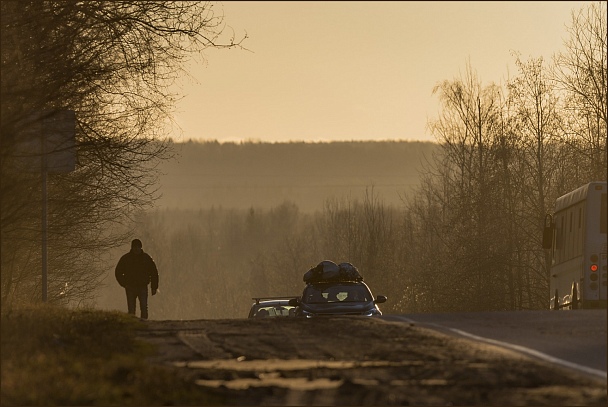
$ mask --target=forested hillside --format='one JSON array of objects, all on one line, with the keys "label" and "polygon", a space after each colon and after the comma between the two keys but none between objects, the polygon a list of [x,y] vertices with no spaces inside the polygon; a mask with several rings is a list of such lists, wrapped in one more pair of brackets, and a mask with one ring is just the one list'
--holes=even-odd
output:
[{"label": "forested hillside", "polygon": [[[388,313],[548,309],[550,300],[551,254],[541,246],[546,214],[552,212],[556,198],[591,181],[605,181],[607,174],[607,31],[605,2],[574,12],[564,48],[550,64],[540,58],[516,59],[517,72],[506,85],[484,84],[471,65],[456,79],[440,81],[434,90],[440,101],[440,113],[427,124],[437,144],[404,143],[256,144],[185,143],[180,160],[168,165],[160,189],[168,200],[172,189],[190,192],[140,217],[134,232],[155,257],[161,274],[161,296],[152,300],[152,318],[245,318],[253,296],[299,295],[303,286],[302,275],[312,266],[325,259],[355,264],[375,293],[389,296],[382,309]],[[124,295],[114,285],[112,305],[124,307]],[[397,197],[410,186],[403,202]]]},{"label": "forested hillside", "polygon": [[206,209],[213,206],[217,207],[243,209],[252,207],[269,208],[285,201],[294,202],[302,212],[321,210],[327,198],[349,196],[361,198],[367,188],[372,187],[388,203],[398,205],[405,193],[417,185],[422,165],[438,147],[435,143],[427,142],[388,141],[381,142],[281,143],[267,143],[247,142],[238,144],[234,143],[202,142],[190,141],[172,144],[176,153],[175,158],[161,163],[160,192],[162,196],[157,203],[157,208],[178,209]]}]

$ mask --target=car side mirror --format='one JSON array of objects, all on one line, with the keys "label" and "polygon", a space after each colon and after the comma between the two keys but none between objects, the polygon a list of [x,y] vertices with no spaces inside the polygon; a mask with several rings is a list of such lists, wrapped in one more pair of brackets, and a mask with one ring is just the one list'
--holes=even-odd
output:
[{"label": "car side mirror", "polygon": [[300,304],[300,302],[298,298],[292,298],[294,299],[290,299],[288,303],[291,306],[299,306]]},{"label": "car side mirror", "polygon": [[378,295],[375,301],[374,302],[378,304],[383,303],[387,301],[387,297],[383,295]]}]

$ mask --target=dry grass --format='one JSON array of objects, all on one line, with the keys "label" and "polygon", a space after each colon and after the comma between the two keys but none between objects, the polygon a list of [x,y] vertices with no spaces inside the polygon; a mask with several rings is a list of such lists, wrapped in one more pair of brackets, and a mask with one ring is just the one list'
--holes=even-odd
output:
[{"label": "dry grass", "polygon": [[144,359],[156,351],[153,347],[135,339],[135,332],[144,323],[123,313],[92,310],[71,310],[46,305],[1,312],[1,385],[0,402],[1,406],[18,405],[121,405],[222,405],[222,401],[209,396],[199,387],[180,378],[167,368],[147,364]]}]

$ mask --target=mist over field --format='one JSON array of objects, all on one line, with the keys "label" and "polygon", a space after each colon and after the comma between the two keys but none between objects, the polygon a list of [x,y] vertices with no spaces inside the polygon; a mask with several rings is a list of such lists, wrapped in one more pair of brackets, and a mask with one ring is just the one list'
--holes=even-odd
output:
[{"label": "mist over field", "polygon": [[228,143],[187,141],[173,144],[177,154],[175,158],[161,163],[160,192],[162,196],[155,205],[160,209],[207,209],[213,206],[226,208],[245,209],[252,207],[269,208],[287,201],[295,203],[301,211],[308,212],[322,209],[326,199],[344,197],[361,198],[367,188],[372,187],[387,204],[399,205],[403,196],[418,184],[421,165],[438,148],[434,142],[385,141],[310,143],[299,142],[285,143]]},{"label": "mist over field", "polygon": [[[143,240],[144,248],[156,261],[160,275],[160,294],[150,299],[150,318],[156,319],[245,318],[253,296],[301,295],[302,277],[309,267],[327,258],[352,262],[366,269],[358,245],[340,237],[345,226],[354,234],[366,234],[364,225],[354,226],[354,218],[371,209],[387,217],[389,210],[395,218],[409,192],[418,185],[422,164],[438,149],[435,143],[397,141],[369,142],[294,143],[247,143],[187,142],[174,144],[175,158],[160,163],[159,198],[155,208],[142,215],[138,220],[136,235]],[[125,245],[106,254],[109,271],[100,290],[97,306],[121,310],[127,306],[123,291],[114,280],[113,269],[115,263],[130,247]],[[326,222],[327,211],[336,214],[344,210],[351,216]],[[374,281],[374,276],[368,273],[368,281]]]}]

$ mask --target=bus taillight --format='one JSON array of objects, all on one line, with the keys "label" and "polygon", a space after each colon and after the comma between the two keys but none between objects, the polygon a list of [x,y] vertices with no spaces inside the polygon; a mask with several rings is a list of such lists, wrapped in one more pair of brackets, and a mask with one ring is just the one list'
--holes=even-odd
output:
[{"label": "bus taillight", "polygon": [[597,265],[598,259],[598,255],[596,254],[592,254],[590,257],[591,262],[590,269],[592,272],[596,272],[598,269],[598,263]]}]

